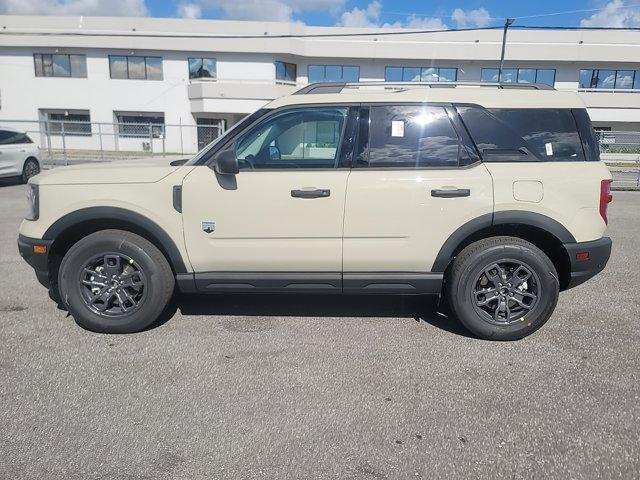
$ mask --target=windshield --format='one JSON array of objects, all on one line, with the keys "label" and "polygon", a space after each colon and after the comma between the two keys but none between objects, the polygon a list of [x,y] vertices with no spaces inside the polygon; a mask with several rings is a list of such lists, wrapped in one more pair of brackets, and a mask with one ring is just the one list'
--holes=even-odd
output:
[{"label": "windshield", "polygon": [[223,143],[235,133],[244,129],[269,111],[268,109],[260,109],[255,112],[247,116],[237,123],[198,152],[195,156],[185,163],[185,165],[193,165],[200,164],[208,159],[215,149],[216,146]]}]

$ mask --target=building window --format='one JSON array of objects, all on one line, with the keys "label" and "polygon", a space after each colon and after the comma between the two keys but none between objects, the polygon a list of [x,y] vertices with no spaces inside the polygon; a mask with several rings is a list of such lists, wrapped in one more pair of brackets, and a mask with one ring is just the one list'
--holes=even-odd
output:
[{"label": "building window", "polygon": [[110,73],[111,79],[131,79],[154,80],[163,80],[162,61],[162,57],[134,56],[129,56],[109,55]]},{"label": "building window", "polygon": [[308,68],[308,79],[309,83],[322,82],[359,82],[359,66],[322,65],[310,65]]},{"label": "building window", "polygon": [[276,79],[278,81],[292,82],[296,82],[297,76],[297,68],[296,64],[279,61],[275,61]]},{"label": "building window", "polygon": [[394,66],[385,68],[385,81],[390,82],[409,82],[413,81],[432,82],[455,82],[457,79],[457,68],[420,67],[398,67]]},{"label": "building window", "polygon": [[216,58],[188,58],[189,72],[189,79],[206,78],[210,78],[215,79],[217,74],[216,67]]},{"label": "building window", "polygon": [[47,133],[51,135],[62,135],[64,131],[64,136],[92,136],[90,115],[88,110],[81,110],[79,111],[42,111],[45,121],[45,128]]},{"label": "building window", "polygon": [[[506,83],[530,83],[545,84],[554,87],[556,70],[554,69],[512,68],[507,68],[502,70],[502,78],[501,82]],[[499,68],[483,68],[481,71],[481,81],[484,82],[498,83]]]},{"label": "building window", "polygon": [[591,89],[640,89],[640,71],[626,70],[603,70],[596,69],[592,70],[580,70],[580,77],[579,82],[580,88]]},{"label": "building window", "polygon": [[128,138],[161,138],[164,134],[164,113],[150,112],[116,112],[115,114],[117,125],[118,136]]},{"label": "building window", "polygon": [[77,54],[34,54],[35,75],[38,77],[68,77],[87,78],[86,56]]}]

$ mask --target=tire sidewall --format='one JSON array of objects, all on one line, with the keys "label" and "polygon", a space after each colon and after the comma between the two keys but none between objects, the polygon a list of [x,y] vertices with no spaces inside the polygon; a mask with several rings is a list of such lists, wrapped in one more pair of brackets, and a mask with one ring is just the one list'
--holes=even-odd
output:
[{"label": "tire sidewall", "polygon": [[[453,307],[461,322],[472,332],[482,338],[500,340],[512,340],[522,338],[532,333],[543,325],[548,319],[555,308],[558,299],[559,285],[557,274],[553,265],[545,255],[523,245],[514,245],[504,244],[490,247],[471,255],[467,260],[466,264],[457,277],[457,281],[452,292]],[[472,293],[477,278],[485,267],[492,263],[508,260],[522,261],[535,271],[540,281],[540,287],[539,299],[535,307],[529,312],[524,314],[521,321],[507,325],[497,325],[484,320],[476,311],[472,303]]]},{"label": "tire sidewall", "polygon": [[[92,241],[80,241],[69,251],[60,268],[58,282],[63,301],[78,324],[87,329],[98,332],[121,333],[129,333],[141,330],[153,323],[163,310],[165,304],[163,293],[166,287],[164,277],[160,268],[149,254],[141,247],[127,240],[106,237],[102,239],[93,238]],[[91,310],[85,303],[81,293],[81,287],[79,281],[80,275],[88,260],[97,255],[110,252],[119,253],[132,257],[146,278],[144,303],[135,311],[117,318],[101,316]]]},{"label": "tire sidewall", "polygon": [[36,160],[32,158],[27,158],[29,159],[26,159],[23,165],[22,182],[26,184],[31,177],[27,177],[26,168],[27,170],[27,165],[30,163],[34,163],[37,165],[38,169],[38,173],[36,173],[36,175],[40,173],[41,169],[40,167],[40,163]]}]

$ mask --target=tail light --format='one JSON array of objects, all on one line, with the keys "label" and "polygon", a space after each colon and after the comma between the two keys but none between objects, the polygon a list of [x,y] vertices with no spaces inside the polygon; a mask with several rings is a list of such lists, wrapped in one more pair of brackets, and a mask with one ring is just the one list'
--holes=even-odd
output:
[{"label": "tail light", "polygon": [[600,203],[599,208],[601,217],[602,217],[606,224],[608,224],[607,210],[608,204],[612,202],[611,187],[612,179],[606,179],[601,181],[600,194]]}]

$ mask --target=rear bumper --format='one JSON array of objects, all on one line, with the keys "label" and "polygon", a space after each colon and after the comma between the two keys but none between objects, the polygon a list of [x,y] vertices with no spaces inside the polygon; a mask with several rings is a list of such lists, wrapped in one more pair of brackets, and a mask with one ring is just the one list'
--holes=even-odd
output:
[{"label": "rear bumper", "polygon": [[[53,242],[52,240],[45,240],[32,238],[21,235],[18,236],[18,249],[21,256],[34,270],[38,281],[44,286],[48,288],[50,287],[49,269],[49,255],[51,246]],[[34,254],[34,246],[46,246],[46,253]]]},{"label": "rear bumper", "polygon": [[[569,256],[571,265],[571,277],[566,289],[572,288],[585,282],[603,270],[609,260],[612,247],[612,240],[608,237],[604,237],[598,240],[587,242],[574,243],[564,244]],[[577,255],[584,252],[588,253],[588,258],[584,260],[578,260]]]}]

